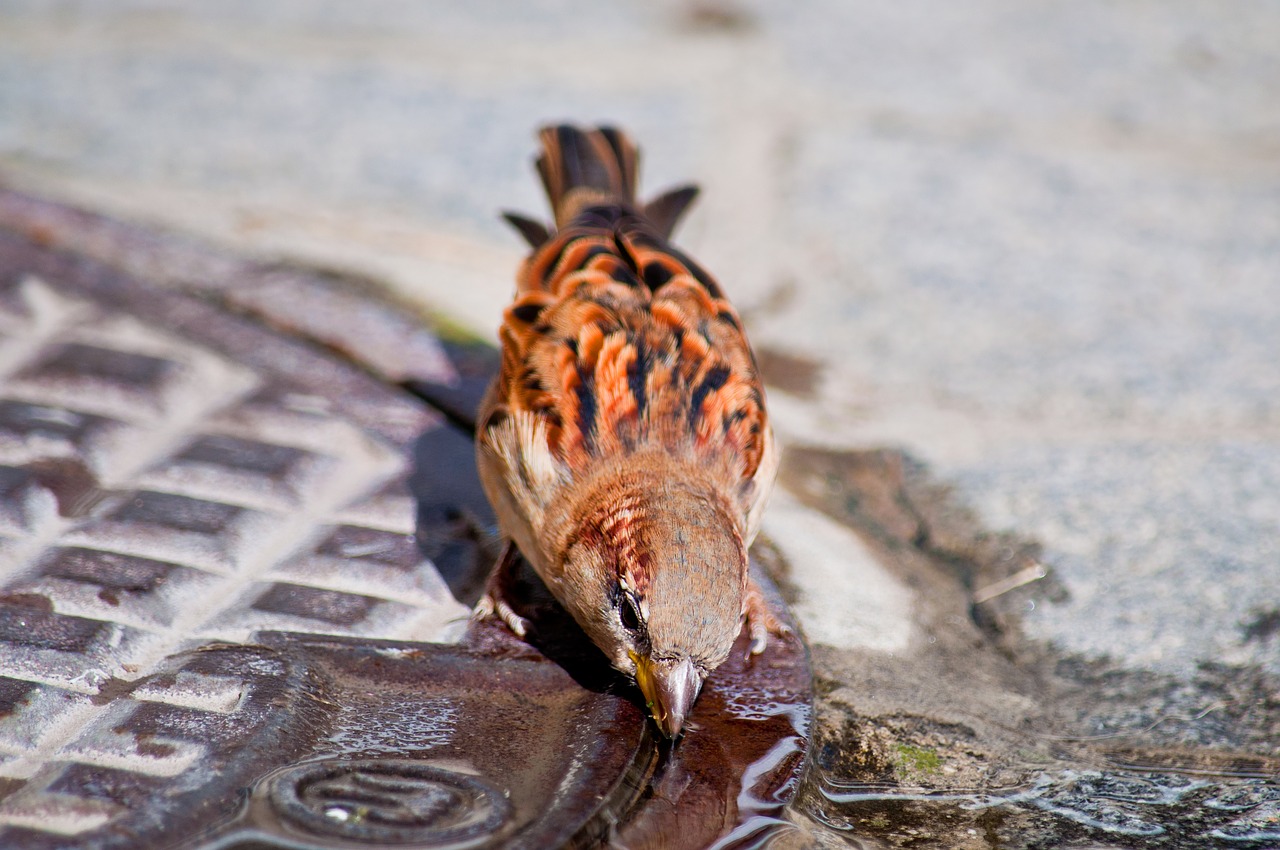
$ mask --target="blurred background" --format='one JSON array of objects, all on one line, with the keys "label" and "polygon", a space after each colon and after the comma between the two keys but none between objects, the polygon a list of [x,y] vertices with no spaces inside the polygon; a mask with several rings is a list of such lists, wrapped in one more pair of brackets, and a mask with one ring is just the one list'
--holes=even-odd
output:
[{"label": "blurred background", "polygon": [[[400,301],[491,339],[523,249],[496,212],[546,213],[532,166],[535,128],[550,121],[616,122],[643,146],[643,192],[694,179],[704,192],[677,240],[716,274],[744,315],[770,381],[770,399],[783,443],[832,453],[901,447],[973,511],[978,535],[1004,530],[1039,543],[1059,592],[1019,610],[1021,635],[1065,658],[1189,682],[1212,667],[1221,682],[1280,673],[1280,5],[1270,2],[1046,0],[1011,2],[675,0],[641,3],[520,2],[80,2],[0,0],[0,179],[10,185],[202,236],[244,252],[351,272]],[[853,562],[820,574],[796,566],[794,600],[822,665],[852,670],[821,650],[905,652],[922,590],[856,555],[857,540],[812,529],[784,491],[770,535],[791,560]],[[860,568],[860,584],[842,588],[839,577]]]},{"label": "blurred background", "polygon": [[[748,319],[756,345],[793,356],[801,385],[774,401],[785,436],[808,443],[901,443],[962,484],[995,527],[1015,526],[1056,548],[1066,581],[1083,572],[1073,609],[1036,619],[1036,628],[1077,645],[1167,664],[1234,649],[1240,635],[1216,631],[1280,600],[1280,14],[1274,3],[814,2],[505,3],[85,2],[0,2],[0,163],[5,179],[139,218],[194,230],[261,253],[290,256],[379,276],[400,294],[487,336],[496,326],[522,247],[497,210],[546,211],[531,165],[535,127],[552,120],[611,121],[630,129],[643,146],[646,191],[693,178],[705,189],[681,241],[719,276]],[[1210,573],[1215,580],[1157,621],[1150,595],[1169,596]],[[1094,628],[1072,636],[1070,620],[1087,611]]]}]

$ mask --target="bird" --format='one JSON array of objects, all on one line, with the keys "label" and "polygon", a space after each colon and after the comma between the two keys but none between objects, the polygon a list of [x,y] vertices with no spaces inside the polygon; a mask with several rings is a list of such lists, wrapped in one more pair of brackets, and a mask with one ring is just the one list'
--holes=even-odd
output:
[{"label": "bird", "polygon": [[743,627],[749,632],[749,656],[764,652],[770,636],[791,631],[772,611],[748,567],[748,548],[757,534],[776,475],[779,454],[768,418],[759,370],[740,317],[710,273],[670,242],[672,231],[700,190],[686,184],[640,204],[635,197],[640,152],[626,133],[612,126],[582,127],[566,124],[542,127],[536,166],[552,209],[551,225],[514,213],[503,214],[532,248],[517,272],[514,300],[505,309],[499,331],[502,363],[477,412],[476,466],[506,544],[474,616],[499,619],[522,638],[530,625],[509,603],[513,572],[522,557],[616,670],[634,680],[657,727],[668,739],[679,737],[707,677],[728,658]]}]

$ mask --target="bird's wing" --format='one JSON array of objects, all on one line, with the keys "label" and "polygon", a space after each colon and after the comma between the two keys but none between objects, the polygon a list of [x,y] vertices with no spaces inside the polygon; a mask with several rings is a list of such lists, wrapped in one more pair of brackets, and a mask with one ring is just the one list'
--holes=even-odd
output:
[{"label": "bird's wing", "polygon": [[689,457],[715,473],[740,505],[745,532],[752,536],[777,466],[757,368],[739,317],[709,274],[665,240],[666,233],[694,193],[685,189],[662,197],[662,224],[655,224],[634,201],[635,148],[617,133],[553,128],[543,133],[545,153],[538,163],[562,229],[548,234],[522,266],[513,303],[506,309],[501,329],[502,367],[481,420],[482,437],[491,432],[507,441],[506,454],[521,457],[512,486],[526,490],[532,481],[545,490],[518,500],[537,507],[602,460],[654,448]]}]

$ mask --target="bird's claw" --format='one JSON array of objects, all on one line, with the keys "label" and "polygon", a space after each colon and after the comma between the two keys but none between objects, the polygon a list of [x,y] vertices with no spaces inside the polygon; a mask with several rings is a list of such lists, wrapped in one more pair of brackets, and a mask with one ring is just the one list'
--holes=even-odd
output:
[{"label": "bird's claw", "polygon": [[516,613],[506,600],[507,591],[515,578],[514,574],[519,562],[519,554],[513,542],[507,541],[489,579],[484,593],[474,607],[471,616],[473,621],[480,622],[493,618],[500,620],[517,637],[524,638],[530,630],[530,621]]},{"label": "bird's claw", "polygon": [[529,620],[517,614],[504,599],[491,593],[487,593],[482,596],[473,609],[471,617],[473,621],[480,622],[493,618],[499,619],[513,633],[518,637],[523,638],[527,635],[530,627]]},{"label": "bird's claw", "polygon": [[754,580],[749,580],[744,603],[744,610],[750,643],[746,660],[762,654],[767,647],[770,633],[784,639],[794,634],[792,628],[776,616],[770,608],[761,590]]}]

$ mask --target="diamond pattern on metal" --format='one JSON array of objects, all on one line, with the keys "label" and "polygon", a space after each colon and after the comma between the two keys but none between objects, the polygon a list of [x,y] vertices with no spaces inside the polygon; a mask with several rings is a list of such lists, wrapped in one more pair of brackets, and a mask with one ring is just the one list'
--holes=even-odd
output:
[{"label": "diamond pattern on metal", "polygon": [[212,752],[254,731],[242,718],[252,687],[244,678],[189,670],[163,671],[171,655],[214,641],[246,642],[264,629],[441,641],[465,614],[413,539],[415,505],[407,489],[407,452],[398,439],[432,426],[430,413],[394,393],[353,393],[343,402],[323,393],[329,374],[298,380],[316,358],[290,349],[274,371],[236,357],[234,329],[203,341],[51,279],[30,275],[0,281],[0,790],[0,845],[38,847],[110,832],[112,824],[129,813],[119,800],[175,787],[209,767]]}]

